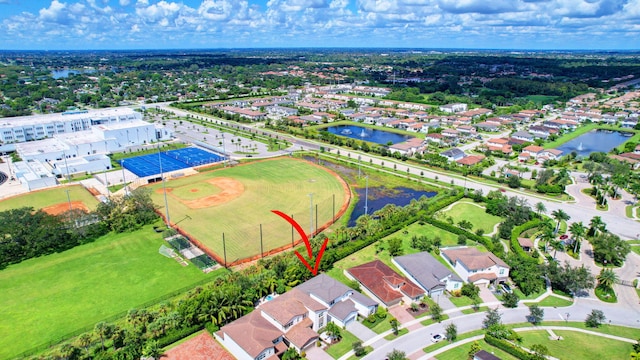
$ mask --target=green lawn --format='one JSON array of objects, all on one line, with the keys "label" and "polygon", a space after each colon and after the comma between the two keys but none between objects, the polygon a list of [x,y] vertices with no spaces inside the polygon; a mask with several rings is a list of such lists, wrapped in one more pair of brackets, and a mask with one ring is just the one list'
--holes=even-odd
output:
[{"label": "green lawn", "polygon": [[[448,342],[444,341],[440,341],[442,342],[435,343],[423,348],[424,353],[429,353],[434,351],[447,345],[448,345]],[[475,330],[473,331],[461,334],[458,335],[457,339],[458,341],[478,335],[482,335],[486,331],[482,330]],[[480,341],[484,342],[484,340],[480,340]]]},{"label": "green lawn", "polygon": [[475,310],[472,308],[462,310],[460,311],[464,314],[469,314],[480,313],[484,312],[490,308],[487,306],[482,306],[477,309],[479,310]]},{"label": "green lawn", "polygon": [[473,305],[473,299],[470,298],[466,296],[454,297],[456,296],[450,296],[449,299],[456,307],[461,307]]},{"label": "green lawn", "polygon": [[[350,195],[347,185],[331,171],[302,160],[287,157],[253,162],[168,181],[165,186],[169,192],[168,201],[171,220],[179,223],[179,227],[217,255],[219,261],[224,261],[225,250],[228,263],[260,255],[262,251],[266,252],[290,245],[292,241],[297,241],[301,238],[295,231],[292,237],[292,226],[282,218],[274,214],[271,210],[279,210],[297,220],[305,232],[309,232],[312,224],[314,228],[330,224],[333,214],[337,216]],[[163,183],[149,186],[153,191],[152,198],[164,214]],[[213,187],[226,187],[216,194],[216,189],[201,186],[208,181],[227,180]],[[222,198],[235,185],[240,185],[235,196]],[[212,197],[206,204],[196,206],[188,201],[203,200],[207,197]],[[194,198],[202,190],[201,198]],[[313,214],[313,222],[309,221]]]},{"label": "green lawn", "polygon": [[535,344],[541,344],[547,347],[551,356],[561,359],[627,359],[632,349],[632,345],[627,343],[592,335],[569,331],[554,330],[555,334],[562,337],[564,339],[559,341],[553,340],[549,340],[549,335],[547,331],[533,331],[519,332],[523,339],[522,346],[529,348]]},{"label": "green lawn", "polygon": [[89,244],[79,246],[67,251],[24,261],[0,271],[0,307],[4,310],[0,321],[0,358],[10,358],[22,352],[52,341],[57,341],[68,334],[89,327],[102,320],[111,317],[208,278],[213,278],[222,270],[206,275],[192,265],[183,267],[174,260],[162,256],[157,252],[163,241],[150,225],[141,230],[130,233],[107,235]]},{"label": "green lawn", "polygon": [[493,233],[494,226],[503,220],[499,217],[486,213],[484,208],[477,204],[464,201],[458,201],[448,210],[443,213],[447,216],[451,216],[457,224],[457,222],[464,219],[470,222],[473,226],[472,233],[477,229],[483,229],[485,234]]},{"label": "green lawn", "polygon": [[[632,339],[636,339],[640,338],[640,329],[636,328],[612,325],[603,325],[598,328],[588,328],[583,321],[572,321],[568,322],[560,321],[546,321],[541,324],[544,326],[564,326],[573,327],[581,329],[585,329],[591,331],[623,337]],[[518,325],[513,327],[522,327],[522,323]]]},{"label": "green lawn", "polygon": [[[467,359],[467,357],[473,342],[461,345],[454,348],[434,357],[439,360],[454,360]],[[483,339],[477,340],[477,341],[480,346],[480,348],[498,357],[503,360],[517,360],[517,358],[496,347],[487,344]]]},{"label": "green lawn", "polygon": [[396,335],[392,333],[383,337],[387,340],[393,340],[399,337],[408,333],[409,331],[408,329],[404,328],[403,329],[399,329],[398,334],[399,335]]},{"label": "green lawn", "polygon": [[519,288],[515,287],[516,288],[513,288],[514,293],[516,293],[521,300],[530,300],[535,299],[542,295],[547,290],[542,290],[536,293],[533,293],[529,295],[525,295]]},{"label": "green lawn", "polygon": [[[427,326],[436,323],[436,321],[431,318],[425,320],[420,322],[422,324],[420,325]],[[445,314],[442,314],[440,322],[442,322],[449,319],[449,315]],[[429,315],[430,315],[430,313],[426,313]]]},{"label": "green lawn", "polygon": [[[45,190],[35,191],[9,198],[0,201],[0,211],[5,211],[11,209],[28,206],[38,209],[62,203],[67,203],[69,199],[72,201],[82,201],[90,209],[95,209],[99,201],[81,185],[73,185],[71,186],[63,186]],[[68,199],[66,190],[69,190]]]},{"label": "green lawn", "polygon": [[352,343],[360,340],[356,336],[347,331],[343,329],[341,332],[342,337],[341,341],[328,347],[326,350],[327,353],[335,359],[337,359],[353,349]]},{"label": "green lawn", "polygon": [[535,304],[542,307],[565,307],[570,306],[574,303],[571,301],[567,300],[553,296],[549,296],[537,303],[526,303],[527,306],[531,306],[531,305]]}]

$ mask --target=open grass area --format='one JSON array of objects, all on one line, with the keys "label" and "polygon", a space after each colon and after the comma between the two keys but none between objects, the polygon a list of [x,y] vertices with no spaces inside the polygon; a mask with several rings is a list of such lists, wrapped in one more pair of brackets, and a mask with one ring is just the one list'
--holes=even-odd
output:
[{"label": "open grass area", "polygon": [[[98,204],[98,200],[81,185],[75,185],[71,186],[63,186],[45,190],[33,191],[26,194],[8,198],[0,201],[0,211],[4,211],[21,207],[29,206],[38,209],[62,203],[67,203],[69,200],[74,201],[82,201],[89,209],[94,210]],[[66,190],[69,190],[69,197],[68,199]]]},{"label": "open grass area", "polygon": [[469,314],[480,313],[484,312],[490,308],[487,306],[481,306],[476,310],[472,308],[462,310],[460,311],[464,314]]},{"label": "open grass area", "polygon": [[[425,320],[420,322],[420,324],[424,326],[428,326],[437,322],[431,318]],[[440,322],[442,322],[449,319],[449,315],[446,314],[442,314],[442,318],[441,316]],[[427,313],[427,315],[430,315],[430,313]]]},{"label": "open grass area", "polygon": [[573,302],[565,299],[553,296],[547,296],[546,298],[541,301],[537,303],[525,303],[525,305],[530,306],[535,304],[536,305],[543,307],[565,307],[570,306],[574,303]]},{"label": "open grass area", "polygon": [[559,359],[627,359],[632,349],[632,345],[624,342],[583,333],[568,331],[554,330],[555,334],[562,337],[564,339],[559,341],[549,339],[549,333],[546,331],[533,331],[519,332],[523,339],[522,346],[529,348],[535,344],[541,344],[547,347],[550,355]]},{"label": "open grass area", "polygon": [[329,355],[335,359],[337,359],[353,349],[352,346],[353,342],[360,340],[354,335],[346,330],[342,329],[341,332],[342,337],[341,341],[328,347],[326,351]]},{"label": "open grass area", "polygon": [[[448,345],[449,343],[445,341],[441,341],[441,342],[436,343],[423,348],[424,353],[429,353]],[[483,335],[485,331],[483,330],[476,330],[462,334],[458,334],[457,340],[459,341],[465,339],[478,335]],[[480,343],[480,341],[484,342],[483,340],[479,340]]]},{"label": "open grass area", "polygon": [[513,290],[516,295],[522,300],[530,300],[535,299],[544,294],[546,290],[542,290],[538,292],[530,294],[531,295],[526,295],[518,288],[513,286]]},{"label": "open grass area", "polygon": [[470,298],[466,296],[461,296],[457,297],[453,296],[450,296],[449,299],[455,306],[460,307],[468,306],[473,305],[473,299]]},{"label": "open grass area", "polygon": [[[292,225],[270,211],[278,210],[298,220],[303,229],[308,233],[311,227],[322,226],[331,221],[333,214],[338,212],[349,196],[346,184],[334,174],[306,161],[289,158],[280,158],[271,160],[253,162],[230,168],[226,168],[169,181],[165,184],[169,192],[168,201],[172,222],[180,222],[179,227],[216,254],[219,260],[224,260],[225,244],[228,263],[247,258],[290,244],[301,238],[295,231],[292,237]],[[150,186],[153,192],[152,199],[161,207],[160,211],[164,213],[164,201],[161,183]],[[218,194],[209,188],[198,198],[194,198],[202,184],[211,183],[220,188]],[[223,246],[223,232],[226,238]]]},{"label": "open grass area", "polygon": [[205,275],[193,265],[184,267],[174,260],[160,255],[157,250],[164,242],[150,225],[138,231],[121,234],[109,234],[92,243],[79,246],[64,252],[27,260],[0,271],[0,308],[4,309],[0,322],[0,358],[11,358],[24,351],[62,338],[75,331],[93,327],[95,323],[192,285],[213,278],[225,269]]},{"label": "open grass area", "polygon": [[472,232],[480,228],[487,234],[493,232],[494,226],[503,220],[499,217],[486,213],[483,207],[474,203],[463,201],[459,201],[452,205],[450,209],[443,213],[444,215],[452,217],[457,222],[464,219],[470,222],[473,226]]},{"label": "open grass area", "polygon": [[609,303],[616,303],[617,301],[617,297],[613,289],[611,288],[606,288],[602,286],[597,286],[595,289],[595,294],[601,301]]},{"label": "open grass area", "polygon": [[[439,360],[454,360],[467,359],[470,350],[473,342],[461,345],[454,348],[434,357]],[[487,344],[484,340],[481,339],[477,341],[481,349],[486,351],[498,357],[503,360],[516,360],[519,359],[496,347]]]}]

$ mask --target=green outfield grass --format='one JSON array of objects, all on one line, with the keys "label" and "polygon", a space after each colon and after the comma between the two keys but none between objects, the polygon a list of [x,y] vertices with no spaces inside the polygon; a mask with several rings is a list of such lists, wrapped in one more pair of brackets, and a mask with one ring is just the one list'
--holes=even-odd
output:
[{"label": "green outfield grass", "polygon": [[216,276],[221,270],[205,275],[192,264],[184,267],[174,260],[160,255],[157,250],[164,242],[150,225],[131,233],[106,235],[92,243],[79,246],[64,252],[27,260],[0,271],[0,306],[3,310],[0,319],[0,359],[11,358],[27,350],[59,340],[69,334],[85,328],[90,329],[99,321],[117,315],[186,287]]},{"label": "green outfield grass", "polygon": [[[263,252],[290,244],[292,240],[292,227],[283,219],[271,212],[276,209],[294,217],[307,233],[316,225],[316,217],[318,226],[330,222],[334,209],[333,195],[335,195],[335,215],[347,199],[344,182],[336,175],[306,161],[289,158],[280,158],[271,160],[259,161],[182,178],[166,182],[166,186],[169,191],[168,201],[171,221],[175,223],[179,222],[179,227],[223,259],[224,254],[222,234],[225,234],[227,260],[230,264],[237,260],[259,255],[261,251],[261,233]],[[236,198],[203,208],[191,208],[182,201],[195,200],[190,189],[200,187],[208,181],[215,178],[228,178],[240,182],[244,188],[243,192]],[[151,185],[153,201],[161,207],[160,211],[165,214],[162,184]],[[294,240],[301,238],[295,232]]]},{"label": "green outfield grass", "polygon": [[464,219],[470,222],[473,226],[472,233],[477,229],[483,229],[485,234],[493,233],[494,226],[503,220],[499,217],[486,213],[484,208],[474,203],[463,201],[458,201],[448,210],[444,213],[446,216],[450,216],[457,222]]},{"label": "green outfield grass", "polygon": [[94,210],[98,204],[98,200],[81,185],[58,187],[50,189],[30,192],[26,194],[13,197],[0,201],[0,211],[4,211],[21,207],[28,206],[38,209],[57,204],[68,202],[67,194],[66,190],[69,190],[69,197],[71,201],[82,201],[89,209]]}]

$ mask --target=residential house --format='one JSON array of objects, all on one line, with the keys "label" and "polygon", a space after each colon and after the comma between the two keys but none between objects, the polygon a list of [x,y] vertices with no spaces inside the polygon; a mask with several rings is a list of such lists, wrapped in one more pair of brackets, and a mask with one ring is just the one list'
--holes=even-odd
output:
[{"label": "residential house", "polygon": [[522,153],[528,153],[530,157],[537,158],[545,150],[543,147],[535,145],[530,145],[524,148],[523,147]]},{"label": "residential house", "polygon": [[451,138],[458,138],[458,137],[460,134],[457,130],[451,129],[443,129],[441,133],[443,136]]},{"label": "residential house", "polygon": [[490,122],[482,122],[474,125],[475,128],[480,131],[492,132],[496,132],[499,131],[499,126],[494,123]]},{"label": "residential house", "polygon": [[458,132],[467,136],[471,136],[476,134],[476,130],[473,126],[469,125],[461,125],[456,128],[457,131],[458,129]]},{"label": "residential house", "polygon": [[401,155],[405,155],[409,156],[417,152],[421,152],[424,146],[424,141],[419,138],[412,138],[407,141],[389,146],[389,151],[392,153],[398,152]]},{"label": "residential house", "polygon": [[280,355],[290,347],[302,351],[314,346],[319,336],[317,331],[329,322],[334,322],[341,327],[355,320],[359,314],[364,317],[375,314],[378,304],[372,300],[324,274],[320,274],[287,292],[259,305],[253,312],[221,328],[215,335],[216,339],[237,358],[243,360],[257,360],[268,359]]},{"label": "residential house", "polygon": [[479,163],[483,160],[484,160],[485,156],[483,155],[469,155],[465,157],[456,161],[458,164],[469,167]]},{"label": "residential house", "polygon": [[446,158],[450,161],[456,161],[461,159],[465,157],[466,155],[463,151],[457,148],[453,148],[440,153],[440,156],[442,156]]},{"label": "residential house", "polygon": [[563,152],[562,150],[556,149],[546,149],[548,150],[543,150],[537,158],[539,161],[543,162],[547,160],[557,160],[562,156]]},{"label": "residential house", "polygon": [[345,273],[348,277],[359,282],[362,286],[365,293],[369,294],[372,298],[377,299],[380,304],[386,308],[397,304],[401,301],[410,302],[417,302],[425,295],[425,291],[406,278],[398,274],[380,260],[374,260],[374,261],[347,269]]},{"label": "residential house", "polygon": [[621,127],[626,128],[634,128],[637,126],[638,122],[638,118],[636,117],[628,117],[621,122]]},{"label": "residential house", "polygon": [[445,291],[459,290],[462,286],[463,282],[461,278],[456,274],[443,265],[428,252],[422,252],[393,258],[392,261],[404,275],[424,290],[432,298],[441,294]]},{"label": "residential house", "polygon": [[474,119],[481,117],[483,115],[491,115],[493,111],[485,108],[476,108],[478,109],[474,109],[463,112],[461,115],[470,117]]},{"label": "residential house", "polygon": [[425,139],[427,142],[434,143],[440,146],[444,144],[444,137],[442,134],[438,133],[430,133],[426,135],[425,134]]},{"label": "residential house", "polygon": [[439,110],[448,113],[452,113],[463,112],[467,110],[467,104],[461,103],[452,103],[454,104],[449,104],[443,105],[439,107]]},{"label": "residential house", "polygon": [[487,286],[490,284],[495,284],[505,282],[509,275],[509,267],[506,263],[491,252],[482,252],[473,247],[458,248],[446,249],[441,251],[442,256],[451,264],[458,275],[464,280],[473,284]]},{"label": "residential house", "polygon": [[513,133],[511,136],[512,138],[520,140],[527,142],[533,142],[535,138],[532,134],[526,131],[520,131]]}]

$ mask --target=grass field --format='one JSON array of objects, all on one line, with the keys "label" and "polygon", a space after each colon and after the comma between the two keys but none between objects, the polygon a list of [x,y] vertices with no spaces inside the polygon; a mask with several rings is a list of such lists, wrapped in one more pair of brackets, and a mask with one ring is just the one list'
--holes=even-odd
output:
[{"label": "grass field", "polygon": [[560,341],[549,340],[549,334],[545,331],[523,331],[518,333],[523,337],[523,346],[529,348],[535,344],[541,344],[547,347],[550,355],[559,359],[628,359],[632,348],[631,344],[597,336],[570,331],[553,330],[555,334],[564,338]]},{"label": "grass field", "polygon": [[[442,353],[434,358],[440,360],[452,360],[467,359],[470,350],[472,345],[472,341],[471,343],[464,344]],[[517,360],[517,358],[496,347],[489,345],[483,339],[477,341],[481,349],[486,351],[497,356],[503,360]]]},{"label": "grass field", "polygon": [[473,226],[472,232],[478,229],[483,229],[485,234],[492,233],[495,225],[503,220],[499,217],[486,213],[484,208],[474,203],[463,201],[455,202],[452,207],[444,213],[447,216],[451,216],[456,222],[464,219],[470,222]]},{"label": "grass field", "polygon": [[94,210],[98,204],[98,200],[82,186],[76,185],[74,186],[58,187],[51,189],[30,192],[26,194],[13,197],[0,201],[0,211],[5,211],[11,209],[28,206],[38,209],[57,204],[68,202],[67,194],[66,190],[69,190],[69,197],[71,201],[82,201],[89,209]]},{"label": "grass field", "polygon": [[215,277],[218,272],[205,275],[193,265],[183,267],[175,261],[159,254],[158,250],[163,241],[150,225],[133,233],[107,235],[90,244],[82,245],[64,252],[27,260],[0,271],[0,308],[4,309],[0,322],[0,359],[11,358],[34,347],[58,340],[68,334],[87,327],[91,328],[95,323],[206,279]]},{"label": "grass field", "polygon": [[[170,216],[173,223],[180,222],[178,226],[223,259],[223,247],[222,234],[225,234],[227,260],[230,264],[237,260],[259,255],[261,251],[261,233],[264,252],[289,244],[292,240],[292,227],[283,219],[270,211],[279,210],[294,217],[308,234],[312,225],[321,226],[331,220],[333,213],[333,195],[335,195],[335,209],[336,215],[348,196],[342,181],[332,173],[305,161],[288,158],[279,159],[254,162],[234,167],[221,169],[166,182],[166,187],[170,192],[168,198]],[[243,188],[237,197],[224,199],[202,208],[194,208],[187,205],[184,201],[203,199],[207,196],[218,196],[225,192],[225,189],[203,188],[203,184],[222,179],[229,179],[239,182]],[[165,213],[162,184],[151,185],[153,201],[161,207],[160,212]],[[294,239],[300,239],[296,232]]]}]

